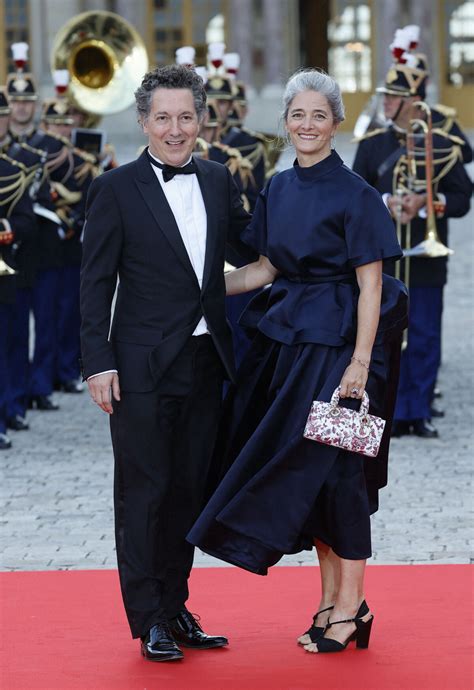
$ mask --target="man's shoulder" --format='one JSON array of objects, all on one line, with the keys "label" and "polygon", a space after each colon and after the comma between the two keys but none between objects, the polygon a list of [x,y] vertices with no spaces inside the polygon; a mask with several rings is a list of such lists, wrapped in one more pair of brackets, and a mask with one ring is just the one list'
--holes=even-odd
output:
[{"label": "man's shoulder", "polygon": [[381,141],[385,140],[390,137],[390,130],[387,126],[383,128],[378,128],[365,133],[361,136],[354,138],[350,141],[364,147],[371,146],[377,146]]}]

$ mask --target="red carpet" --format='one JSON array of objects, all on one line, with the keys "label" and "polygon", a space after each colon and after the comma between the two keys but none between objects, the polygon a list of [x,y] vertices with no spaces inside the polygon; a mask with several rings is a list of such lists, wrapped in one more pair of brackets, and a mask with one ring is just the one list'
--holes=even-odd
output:
[{"label": "red carpet", "polygon": [[197,652],[186,650],[184,661],[158,664],[144,661],[139,654],[137,642],[130,639],[124,616],[115,571],[0,573],[2,657],[0,683],[1,690],[276,690],[325,689],[404,690],[467,690],[472,688],[471,567],[463,565],[427,566],[371,566],[367,573],[368,601],[376,616],[369,650],[356,650],[353,645],[342,654],[314,656],[300,650],[294,640],[307,627],[317,598],[317,573],[315,568],[274,568],[266,579],[234,569],[196,569],[193,574],[190,610],[201,614],[205,631],[229,635],[230,648]]}]

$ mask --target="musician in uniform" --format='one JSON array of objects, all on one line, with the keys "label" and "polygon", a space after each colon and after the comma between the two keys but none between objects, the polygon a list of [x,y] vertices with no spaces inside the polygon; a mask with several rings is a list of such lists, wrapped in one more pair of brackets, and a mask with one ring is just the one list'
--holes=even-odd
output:
[{"label": "musician in uniform", "polygon": [[27,297],[28,303],[23,305],[21,314],[33,312],[35,325],[35,345],[28,386],[28,406],[47,411],[57,410],[58,406],[51,398],[53,387],[54,359],[56,348],[56,332],[55,313],[51,306],[56,303],[59,281],[59,269],[61,264],[62,222],[54,210],[54,201],[50,185],[51,180],[61,180],[65,171],[70,164],[70,152],[63,142],[49,135],[33,123],[38,97],[34,80],[32,75],[21,71],[7,75],[7,93],[11,108],[10,123],[10,137],[19,155],[21,150],[38,155],[41,160],[42,175],[38,187],[43,192],[41,200],[37,199],[34,206],[38,224],[37,243],[35,255],[35,280]]},{"label": "musician in uniform", "polygon": [[[11,365],[10,354],[19,344],[15,338],[13,330],[17,281],[17,267],[16,256],[22,243],[26,241],[34,230],[34,220],[31,200],[27,192],[26,171],[23,165],[16,162],[4,153],[0,153],[0,450],[7,450],[12,446],[11,441],[7,434],[9,423],[9,405],[11,388],[15,372]],[[4,94],[0,90],[0,121],[10,113]],[[2,139],[2,129],[0,124],[0,136]]]},{"label": "musician in uniform", "polygon": [[[372,131],[361,138],[352,168],[380,192],[399,229],[401,245],[408,251],[424,241],[427,229],[427,213],[436,214],[436,225],[442,247],[448,244],[448,217],[461,217],[469,211],[471,184],[463,166],[459,139],[454,135],[428,132],[425,138],[417,134],[410,138],[414,120],[424,120],[423,111],[416,104],[424,99],[427,73],[417,61],[395,62],[387,73],[384,86],[378,90],[383,93],[385,117],[391,122],[388,127]],[[401,276],[409,284],[410,302],[410,316],[406,347],[402,354],[400,380],[392,434],[396,436],[412,433],[425,438],[435,438],[439,434],[431,421],[431,403],[440,360],[443,290],[447,277],[447,252],[442,250],[445,256],[427,257],[421,256],[404,259]],[[433,150],[433,208],[426,208],[430,196],[426,187],[425,174],[428,149],[427,143]],[[414,144],[413,156],[407,152],[407,144],[412,148],[412,140]]]},{"label": "musician in uniform", "polygon": [[[454,108],[439,103],[431,107],[431,113],[433,128],[436,130],[440,130],[449,135],[453,135],[458,138],[463,161],[466,165],[471,162],[473,158],[473,152],[469,140],[463,131],[456,119],[457,114]],[[401,29],[396,30],[393,42],[391,46],[392,52],[395,58],[398,52],[406,50],[408,55],[412,55],[415,57],[417,66],[424,70],[426,74],[425,88],[429,77],[429,67],[427,58],[425,54],[418,52],[420,32],[420,27],[417,25],[408,25]]]},{"label": "musician in uniform", "polygon": [[[29,388],[30,314],[33,302],[33,290],[38,268],[38,251],[39,233],[44,224],[40,216],[33,212],[30,231],[21,243],[15,242],[15,262],[17,272],[15,282],[15,303],[12,315],[11,328],[13,335],[14,346],[10,349],[8,358],[11,375],[9,383],[7,409],[7,427],[16,431],[23,431],[29,428],[26,418]],[[47,212],[48,205],[51,205],[50,188],[45,176],[46,152],[34,148],[23,142],[15,141],[9,131],[11,109],[4,93],[0,91],[0,99],[3,106],[0,110],[0,153],[16,163],[25,174],[25,183],[33,209]]]}]

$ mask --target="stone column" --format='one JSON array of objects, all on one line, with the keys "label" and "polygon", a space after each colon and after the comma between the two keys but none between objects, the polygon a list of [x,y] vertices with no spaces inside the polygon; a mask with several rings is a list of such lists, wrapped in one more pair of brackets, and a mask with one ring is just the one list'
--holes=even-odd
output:
[{"label": "stone column", "polygon": [[54,92],[50,70],[50,56],[55,37],[60,28],[70,19],[81,11],[79,0],[37,0],[30,3],[30,26],[31,44],[30,48],[31,68],[37,79],[42,91],[47,96],[52,96]]},{"label": "stone column", "polygon": [[440,88],[439,59],[437,52],[440,48],[438,39],[440,18],[438,16],[436,3],[434,3],[429,0],[417,0],[417,3],[410,3],[410,23],[419,25],[421,30],[420,35],[419,51],[427,56],[430,74],[427,91],[428,95],[427,100],[431,103],[437,102]]},{"label": "stone column", "polygon": [[252,63],[252,0],[230,0],[229,7],[229,18],[227,30],[228,31],[227,48],[228,52],[239,52],[241,61],[238,78],[242,80],[246,85],[253,86]]},{"label": "stone column", "polygon": [[374,48],[374,53],[372,56],[372,61],[374,65],[374,77],[375,81],[374,88],[384,82],[386,74],[392,62],[392,58],[389,47],[392,42],[394,35],[396,29],[401,27],[408,23],[403,20],[403,11],[401,0],[378,0],[376,3],[372,3],[372,10],[374,14],[372,21],[373,39],[372,44]]},{"label": "stone column", "polygon": [[264,50],[265,72],[265,90],[276,85],[280,86],[284,80],[285,74],[284,63],[285,43],[283,35],[283,21],[284,21],[282,4],[281,0],[263,0],[263,23],[265,39]]},{"label": "stone column", "polygon": [[144,41],[146,40],[147,28],[147,3],[143,1],[141,2],[130,2],[130,0],[115,0],[114,11],[134,26],[141,36]]}]

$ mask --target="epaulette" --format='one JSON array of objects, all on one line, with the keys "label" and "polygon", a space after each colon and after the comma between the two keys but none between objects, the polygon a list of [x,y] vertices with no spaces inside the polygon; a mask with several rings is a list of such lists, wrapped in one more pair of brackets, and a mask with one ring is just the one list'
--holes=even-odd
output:
[{"label": "epaulette", "polygon": [[369,131],[365,133],[359,137],[355,137],[351,139],[351,143],[358,143],[365,140],[373,137],[380,134],[384,133],[388,131],[388,128],[384,127],[385,128],[379,128],[372,130]]},{"label": "epaulette", "polygon": [[441,127],[441,128],[436,127],[432,129],[432,133],[449,140],[450,141],[455,144],[462,146],[465,144],[464,140],[460,137],[456,135],[452,134],[448,131]]},{"label": "epaulette", "polygon": [[96,158],[94,155],[87,152],[82,149],[75,147],[73,149],[73,153],[82,159],[83,161],[94,165],[96,162]]},{"label": "epaulette", "polygon": [[457,112],[455,108],[442,104],[436,104],[433,108],[433,110],[435,110],[442,114],[444,117],[449,118],[455,119],[457,116]]},{"label": "epaulette", "polygon": [[57,140],[64,144],[67,148],[72,148],[72,144],[70,140],[67,138],[59,134],[51,132],[52,131],[47,130],[45,133],[47,136]]},{"label": "epaulette", "polygon": [[255,131],[243,126],[241,130],[246,133],[257,139],[264,144],[268,143],[267,142],[267,139],[265,135],[266,134],[260,133],[262,132]]},{"label": "epaulette", "polygon": [[218,149],[224,153],[229,157],[239,159],[243,158],[242,157],[239,149],[232,147],[219,141],[216,141],[211,145]]}]

